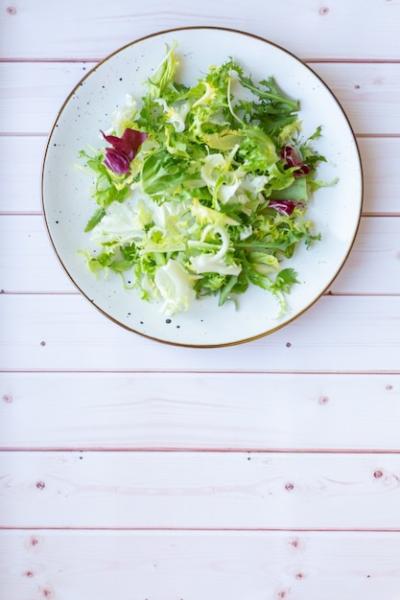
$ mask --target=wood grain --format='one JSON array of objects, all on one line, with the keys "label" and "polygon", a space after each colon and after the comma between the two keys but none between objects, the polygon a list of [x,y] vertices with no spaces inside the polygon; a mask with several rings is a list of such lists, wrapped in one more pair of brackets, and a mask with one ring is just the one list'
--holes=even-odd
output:
[{"label": "wood grain", "polygon": [[140,37],[164,29],[180,26],[206,24],[244,29],[282,44],[302,57],[347,58],[395,58],[399,55],[400,49],[397,25],[400,18],[400,8],[397,2],[377,2],[373,0],[359,0],[316,3],[311,0],[302,0],[300,8],[294,0],[282,0],[273,4],[255,0],[248,0],[245,7],[240,3],[233,3],[227,0],[205,0],[195,5],[179,0],[167,5],[160,0],[148,0],[146,4],[129,0],[116,0],[112,3],[100,3],[93,0],[50,3],[45,0],[35,0],[34,4],[28,0],[20,0],[14,5],[15,10],[7,11],[10,1],[2,0],[0,6],[4,22],[1,49],[3,57],[32,58],[55,58],[102,57],[122,45]]},{"label": "wood grain", "polygon": [[[0,288],[6,291],[21,292],[76,292],[75,288],[61,267],[49,242],[43,219],[39,216],[0,216],[0,248]],[[353,250],[345,267],[330,289],[335,293],[380,294],[400,294],[400,219],[386,218],[364,218]]]},{"label": "wood grain", "polygon": [[[301,371],[399,371],[400,334],[400,297],[324,297],[304,315],[283,329],[270,336],[242,346],[206,350],[179,348],[158,344],[118,327],[99,313],[81,296],[10,296],[2,294],[0,298],[3,326],[0,331],[1,369],[12,369],[143,370],[197,370],[218,371],[222,370]],[[173,320],[172,327],[179,320]]]},{"label": "wood grain", "polygon": [[[0,132],[29,133],[48,132],[65,98],[73,87],[94,63],[49,63],[0,63]],[[400,63],[373,64],[325,63],[313,63],[312,67],[329,85],[342,103],[356,132],[362,134],[400,134],[400,115],[398,108],[400,93]],[[25,101],[29,96],[29,104]]]},{"label": "wood grain", "polygon": [[264,374],[252,375],[228,374],[139,374],[87,373],[75,374],[3,373],[0,384],[0,449],[81,449],[142,449],[247,450],[354,451],[400,451],[399,425],[400,419],[400,375],[294,375]]},{"label": "wood grain", "polygon": [[397,510],[400,500],[400,455],[267,454],[261,453],[251,455],[242,453],[91,452],[85,453],[57,452],[2,452],[0,456],[0,526],[27,527],[64,527],[239,528],[337,528],[400,529],[400,518]]},{"label": "wood grain", "polygon": [[392,533],[328,533],[251,532],[116,532],[9,531],[0,533],[0,576],[4,597],[9,599],[28,600],[45,597],[66,599],[91,598],[96,589],[96,600],[126,600],[128,591],[131,599],[168,600],[185,599],[196,600],[229,598],[233,600],[257,600],[294,598],[298,600],[316,599],[333,600],[359,597],[365,600],[393,600],[393,591],[398,588],[400,573],[398,557],[400,552],[400,536]]},{"label": "wood grain", "polygon": [[[33,137],[19,136],[17,137],[0,137],[0,155],[9,157],[8,161],[0,161],[0,177],[2,184],[2,193],[0,197],[0,211],[16,213],[21,212],[41,212],[40,185],[41,162],[46,141],[45,137]],[[364,184],[365,188],[364,213],[377,215],[388,214],[400,214],[400,179],[397,172],[398,158],[400,154],[400,138],[360,138],[359,142],[364,170]]]}]

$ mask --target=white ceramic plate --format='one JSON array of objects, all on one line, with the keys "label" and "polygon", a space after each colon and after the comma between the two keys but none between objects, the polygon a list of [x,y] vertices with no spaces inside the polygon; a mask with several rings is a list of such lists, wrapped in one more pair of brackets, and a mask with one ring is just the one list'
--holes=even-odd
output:
[{"label": "white ceramic plate", "polygon": [[[42,187],[44,211],[49,232],[58,257],[71,278],[85,296],[106,315],[119,324],[135,332],[169,343],[196,346],[215,346],[242,342],[271,332],[291,321],[307,309],[327,288],[341,268],[351,248],[360,218],[362,199],[362,178],[359,154],[352,130],[342,109],[331,92],[316,74],[290,53],[263,39],[237,31],[215,28],[200,27],[179,29],[159,33],[134,42],[114,53],[89,73],[72,92],[61,109],[50,136],[44,162]],[[318,142],[318,149],[329,158],[329,165],[320,169],[321,178],[339,177],[339,183],[333,187],[318,190],[308,211],[323,239],[308,251],[301,245],[290,263],[298,272],[302,284],[295,286],[288,299],[289,307],[286,314],[278,320],[276,302],[272,296],[259,288],[253,287],[240,297],[239,310],[231,303],[219,308],[215,297],[196,301],[189,312],[175,316],[170,320],[161,314],[158,305],[143,302],[134,290],[124,290],[119,276],[110,276],[108,280],[97,279],[88,271],[84,261],[77,251],[88,246],[88,235],[82,231],[94,208],[90,196],[91,178],[76,168],[78,151],[88,145],[99,146],[99,129],[108,129],[112,112],[123,102],[127,92],[140,96],[144,90],[144,82],[153,68],[159,64],[165,52],[165,44],[175,40],[182,57],[181,80],[191,85],[212,64],[221,64],[231,55],[258,80],[273,74],[288,95],[301,100],[301,116],[304,132],[309,135],[319,124],[323,125],[323,136]]]}]

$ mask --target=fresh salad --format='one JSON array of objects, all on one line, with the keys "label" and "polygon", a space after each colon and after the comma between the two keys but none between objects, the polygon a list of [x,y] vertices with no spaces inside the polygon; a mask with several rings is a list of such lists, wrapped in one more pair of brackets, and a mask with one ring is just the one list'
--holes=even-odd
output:
[{"label": "fresh salad", "polygon": [[187,310],[196,298],[214,295],[219,305],[235,300],[253,284],[276,296],[282,313],[286,306],[285,297],[298,282],[297,274],[289,264],[298,244],[303,243],[308,247],[320,238],[306,214],[312,192],[327,183],[317,179],[316,168],[324,159],[311,144],[321,133],[320,127],[307,139],[301,136],[300,103],[285,94],[272,76],[256,83],[232,58],[220,66],[211,66],[206,75],[190,88],[176,79],[179,64],[176,47],[168,48],[162,63],[147,81],[147,92],[139,101],[128,95],[126,104],[116,112],[110,131],[101,133],[104,143],[101,149],[80,153],[86,167],[96,174],[92,197],[98,206],[84,229],[91,235],[92,249],[84,252],[90,270],[96,274],[114,272],[120,274],[126,288],[136,288],[145,300],[162,302],[162,311],[168,315]]}]

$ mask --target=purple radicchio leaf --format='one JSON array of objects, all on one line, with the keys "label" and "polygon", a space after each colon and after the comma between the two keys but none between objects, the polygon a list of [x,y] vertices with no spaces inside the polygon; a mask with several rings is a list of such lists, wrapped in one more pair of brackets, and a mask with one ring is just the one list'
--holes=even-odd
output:
[{"label": "purple radicchio leaf", "polygon": [[268,204],[268,208],[274,209],[279,213],[287,216],[291,215],[298,204],[291,200],[270,200]]},{"label": "purple radicchio leaf", "polygon": [[288,145],[284,145],[281,150],[280,155],[285,164],[285,168],[297,167],[293,174],[295,177],[299,177],[307,175],[310,171],[310,167],[302,161],[299,154],[296,149]]},{"label": "purple radicchio leaf", "polygon": [[147,133],[127,128],[121,137],[111,135],[107,135],[101,132],[104,138],[112,147],[105,150],[106,156],[104,163],[110,170],[119,175],[129,173],[130,163],[132,161],[141,145],[147,138]]},{"label": "purple radicchio leaf", "polygon": [[119,175],[125,174],[129,172],[130,165],[130,161],[128,157],[122,152],[116,150],[112,148],[106,148],[105,153],[105,158],[104,163],[107,168],[115,173]]}]

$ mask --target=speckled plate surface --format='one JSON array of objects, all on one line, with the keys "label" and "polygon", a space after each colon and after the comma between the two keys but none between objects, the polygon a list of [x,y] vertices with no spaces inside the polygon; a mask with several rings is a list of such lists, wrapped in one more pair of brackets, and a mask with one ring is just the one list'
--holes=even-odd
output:
[{"label": "speckled plate surface", "polygon": [[[42,189],[45,218],[52,242],[62,265],[79,289],[93,304],[116,323],[143,335],[168,343],[193,346],[217,346],[243,342],[270,333],[291,321],[315,302],[329,285],[341,268],[350,251],[359,222],[362,202],[362,178],[359,154],[353,133],[340,105],[324,83],[310,69],[289,53],[269,42],[245,33],[224,29],[199,27],[161,32],[134,42],[111,55],[90,72],[73,91],[64,104],[51,133],[44,160]],[[159,305],[143,302],[134,290],[125,290],[118,275],[96,279],[88,270],[78,251],[88,246],[88,237],[83,230],[94,208],[90,195],[91,181],[87,174],[76,168],[78,151],[88,145],[99,146],[99,129],[107,129],[116,106],[124,102],[125,94],[142,95],[144,82],[154,66],[158,65],[165,53],[165,43],[171,44],[174,39],[178,42],[178,52],[182,55],[181,81],[191,84],[206,71],[210,64],[220,64],[232,55],[258,80],[273,74],[287,93],[301,101],[301,117],[305,134],[309,134],[321,123],[325,132],[317,147],[331,161],[319,171],[324,178],[340,177],[336,186],[319,190],[315,195],[309,213],[323,239],[309,251],[301,246],[290,263],[298,272],[301,285],[295,286],[289,298],[289,308],[284,316],[277,318],[276,300],[263,290],[253,287],[242,296],[237,311],[231,302],[219,308],[215,297],[197,301],[188,312],[168,319],[159,312]]]}]

